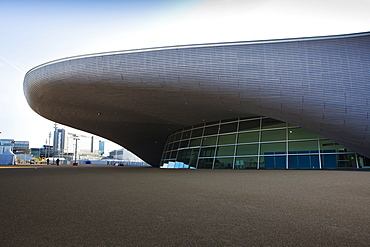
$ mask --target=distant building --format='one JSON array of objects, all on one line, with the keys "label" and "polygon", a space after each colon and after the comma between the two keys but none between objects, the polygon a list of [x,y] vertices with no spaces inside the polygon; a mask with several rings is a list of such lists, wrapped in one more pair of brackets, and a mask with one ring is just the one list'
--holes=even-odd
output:
[{"label": "distant building", "polygon": [[0,153],[2,153],[6,151],[6,150],[10,150],[13,151],[14,154],[30,154],[29,143],[28,141],[16,141],[13,139],[0,139]]},{"label": "distant building", "polygon": [[41,148],[31,148],[31,155],[34,157],[46,158],[53,157],[53,146],[47,145],[43,145],[43,147]]},{"label": "distant building", "polygon": [[142,161],[141,159],[129,151],[123,148],[122,149],[114,150],[109,152],[109,158],[120,160],[135,161]]},{"label": "distant building", "polygon": [[[57,128],[56,128],[54,132],[54,147],[53,149],[54,157],[64,158],[68,160],[77,159],[94,159],[101,158],[101,156],[104,152],[104,142],[100,138],[90,134],[83,132],[73,131]],[[77,153],[77,158],[75,157],[75,153]],[[75,148],[77,144],[77,149]]]},{"label": "distant building", "polygon": [[103,155],[105,151],[105,142],[100,140],[99,141],[99,151],[100,155]]},{"label": "distant building", "polygon": [[55,129],[54,134],[53,148],[53,152],[55,155],[56,156],[63,153],[64,152],[65,138],[65,130],[63,129]]}]

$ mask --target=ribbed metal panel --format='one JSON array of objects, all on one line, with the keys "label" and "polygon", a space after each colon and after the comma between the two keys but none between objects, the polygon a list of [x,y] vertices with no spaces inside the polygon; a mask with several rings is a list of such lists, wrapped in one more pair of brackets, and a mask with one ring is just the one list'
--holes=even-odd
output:
[{"label": "ribbed metal panel", "polygon": [[30,106],[39,114],[54,121],[91,132],[112,140],[124,146],[151,164],[158,165],[165,140],[168,134],[180,128],[205,122],[233,118],[263,115],[301,126],[328,138],[370,158],[370,128],[369,124],[370,100],[370,33],[350,35],[283,40],[190,46],[107,53],[63,59],[42,65],[28,72],[24,81],[24,92]]}]

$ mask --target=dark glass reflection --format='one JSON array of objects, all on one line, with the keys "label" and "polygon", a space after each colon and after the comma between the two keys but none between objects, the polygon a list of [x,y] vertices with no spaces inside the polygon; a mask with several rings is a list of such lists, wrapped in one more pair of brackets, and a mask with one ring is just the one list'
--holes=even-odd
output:
[{"label": "dark glass reflection", "polygon": [[219,126],[217,125],[213,125],[215,126],[210,126],[205,128],[204,133],[205,137],[207,135],[211,135],[218,134]]},{"label": "dark glass reflection", "polygon": [[162,162],[179,161],[191,166],[200,168],[229,169],[318,169],[339,169],[370,168],[370,160],[360,155],[355,153],[339,144],[311,132],[300,127],[293,127],[283,122],[269,118],[260,118],[251,120],[244,119],[239,122],[223,121],[217,121],[213,123],[202,124],[200,128],[196,128],[188,127],[186,130],[171,134],[166,141],[166,145],[163,152]]},{"label": "dark glass reflection", "polygon": [[233,164],[234,158],[216,158],[215,160],[214,169],[233,169]]},{"label": "dark glass reflection", "polygon": [[278,128],[282,127],[286,127],[286,123],[275,119],[269,118],[265,118],[263,119],[262,120],[262,129]]},{"label": "dark glass reflection", "polygon": [[201,169],[211,169],[213,168],[213,164],[214,158],[208,158],[204,159],[199,159],[198,163],[198,167],[196,168]]},{"label": "dark glass reflection", "polygon": [[241,131],[256,130],[260,129],[260,119],[257,119],[253,120],[243,121],[239,123],[239,131]]}]

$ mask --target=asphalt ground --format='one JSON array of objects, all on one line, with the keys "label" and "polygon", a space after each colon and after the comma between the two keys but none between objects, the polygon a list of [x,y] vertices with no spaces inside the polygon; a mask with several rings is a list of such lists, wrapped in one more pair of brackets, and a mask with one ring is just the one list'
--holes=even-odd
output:
[{"label": "asphalt ground", "polygon": [[370,171],[357,171],[277,170],[176,170],[152,168],[136,168],[101,166],[24,166],[13,169],[0,169],[0,246],[370,246]]}]

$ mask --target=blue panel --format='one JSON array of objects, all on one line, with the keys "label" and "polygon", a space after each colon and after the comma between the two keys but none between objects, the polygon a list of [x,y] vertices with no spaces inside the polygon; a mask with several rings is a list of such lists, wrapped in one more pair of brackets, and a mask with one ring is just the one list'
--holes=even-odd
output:
[{"label": "blue panel", "polygon": [[336,155],[322,155],[323,167],[323,168],[328,169],[333,169],[337,168]]},{"label": "blue panel", "polygon": [[310,166],[310,156],[306,155],[302,155],[304,156],[298,156],[299,168],[302,169],[308,169],[312,168]]},{"label": "blue panel", "polygon": [[275,159],[275,165],[276,169],[286,169],[286,156],[276,156]]},{"label": "blue panel", "polygon": [[289,163],[288,165],[289,169],[297,169],[298,167],[298,157],[296,156],[289,156],[289,160],[288,158]]},{"label": "blue panel", "polygon": [[319,156],[317,155],[312,155],[310,156],[311,164],[311,169],[318,169],[320,168],[319,163]]},{"label": "blue panel", "polygon": [[274,157],[264,157],[265,163],[265,169],[274,169]]}]

